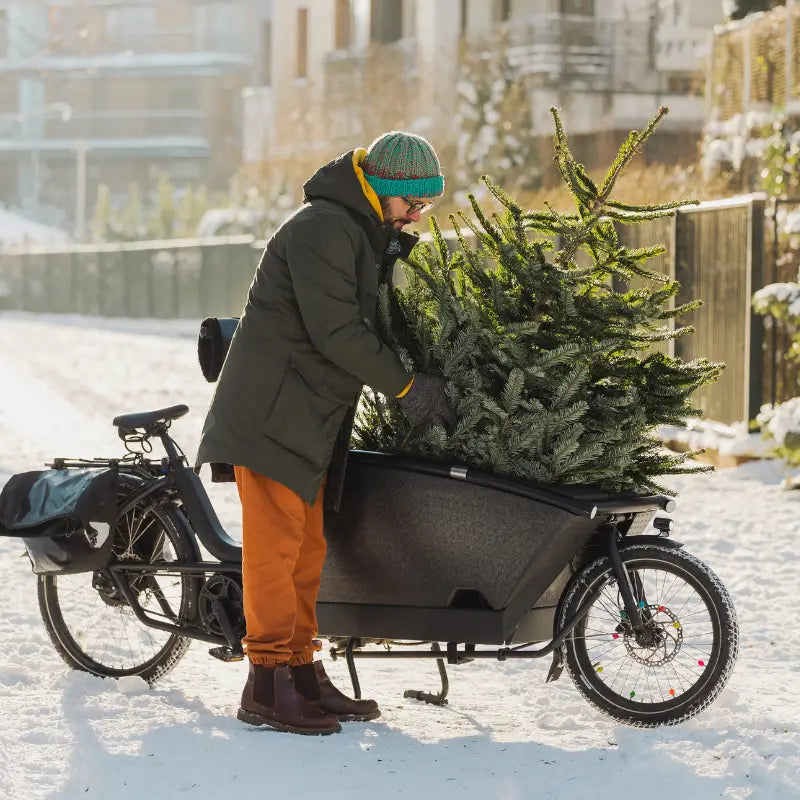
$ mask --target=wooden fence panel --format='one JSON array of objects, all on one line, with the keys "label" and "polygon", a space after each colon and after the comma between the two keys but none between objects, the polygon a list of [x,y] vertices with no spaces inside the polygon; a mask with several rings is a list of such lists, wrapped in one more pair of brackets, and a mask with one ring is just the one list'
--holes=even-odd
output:
[{"label": "wooden fence panel", "polygon": [[[660,245],[666,247],[666,252],[659,256],[650,259],[643,265],[650,271],[674,278],[674,266],[673,259],[674,253],[675,217],[660,218],[633,225],[618,224],[618,233],[620,242],[630,249]],[[639,278],[635,278],[624,285],[620,282],[614,286],[617,291],[641,288],[656,288],[654,282]],[[652,344],[652,350],[674,356],[674,340]],[[673,320],[668,320],[666,326],[674,330]],[[669,307],[675,307],[672,301]]]},{"label": "wooden fence panel", "polygon": [[751,419],[758,413],[762,397],[763,326],[760,319],[752,311],[752,293],[763,284],[763,253],[764,199],[750,198],[743,201],[712,203],[679,212],[676,220],[675,275],[682,287],[675,302],[680,303],[699,298],[704,302],[703,307],[684,317],[685,323],[695,326],[695,333],[675,341],[675,353],[686,360],[702,357],[727,364],[721,378],[695,395],[698,406],[707,417],[725,423]]}]

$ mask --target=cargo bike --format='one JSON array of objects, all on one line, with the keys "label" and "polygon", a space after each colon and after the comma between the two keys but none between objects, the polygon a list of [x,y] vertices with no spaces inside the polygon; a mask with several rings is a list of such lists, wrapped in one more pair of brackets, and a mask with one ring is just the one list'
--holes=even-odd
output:
[{"label": "cargo bike", "polygon": [[[328,514],[325,525],[328,551],[317,608],[321,636],[330,640],[330,656],[346,659],[356,698],[361,696],[356,662],[364,658],[435,660],[443,683],[438,691],[407,690],[404,696],[436,704],[447,702],[447,665],[463,665],[478,659],[552,659],[546,681],[557,680],[565,666],[578,691],[597,708],[624,723],[647,727],[681,722],[710,705],[724,687],[737,657],[738,631],[733,605],[718,576],[669,537],[674,500],[663,496],[610,495],[588,486],[541,486],[475,470],[378,453],[350,451],[340,514]],[[120,459],[55,459],[47,469],[13,476],[0,495],[0,533],[23,538],[37,579],[40,614],[56,650],[69,666],[102,676],[138,675],[152,683],[171,670],[195,639],[212,645],[210,654],[226,662],[241,659],[244,629],[240,547],[222,528],[203,485],[169,431],[171,423],[189,411],[185,404],[159,410],[122,415],[113,420],[127,451]],[[162,442],[164,457],[153,457],[153,440]]]}]

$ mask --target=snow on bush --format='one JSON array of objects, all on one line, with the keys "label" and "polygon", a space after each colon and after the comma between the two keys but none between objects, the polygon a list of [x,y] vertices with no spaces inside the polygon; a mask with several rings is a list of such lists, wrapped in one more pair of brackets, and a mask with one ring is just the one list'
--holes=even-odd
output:
[{"label": "snow on bush", "polygon": [[800,233],[800,208],[791,212],[785,216],[782,227],[783,232],[790,234],[795,234]]},{"label": "snow on bush", "polygon": [[800,284],[793,282],[782,282],[768,285],[757,291],[753,297],[753,306],[757,313],[764,314],[771,314],[779,318],[796,324],[800,315]]},{"label": "snow on bush", "polygon": [[776,444],[775,454],[786,459],[792,464],[800,464],[800,397],[795,397],[783,403],[774,405],[767,404],[762,407],[756,419],[761,426],[762,433],[765,438],[774,440]]}]

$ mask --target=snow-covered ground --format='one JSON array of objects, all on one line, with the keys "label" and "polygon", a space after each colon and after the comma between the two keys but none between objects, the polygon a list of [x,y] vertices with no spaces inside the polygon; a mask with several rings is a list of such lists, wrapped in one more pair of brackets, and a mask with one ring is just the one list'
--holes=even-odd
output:
[{"label": "snow-covered ground", "polygon": [[[544,685],[548,662],[479,662],[451,669],[450,705],[441,709],[402,699],[404,688],[437,688],[434,663],[361,662],[362,687],[383,707],[383,716],[373,723],[349,723],[340,736],[309,738],[253,730],[234,719],[247,666],[217,662],[196,642],[179,666],[151,690],[135,681],[121,684],[70,671],[56,655],[39,620],[34,580],[18,540],[0,540],[3,593],[0,636],[0,798],[115,798],[326,797],[332,800],[372,795],[429,798],[555,798],[566,800],[630,797],[691,800],[720,797],[776,800],[800,798],[800,660],[798,526],[800,492],[781,492],[779,463],[767,461],[672,482],[679,491],[675,537],[719,574],[736,603],[741,630],[740,660],[728,687],[710,709],[681,726],[645,731],[617,725],[583,701],[565,674],[556,684]],[[202,380],[195,356],[196,322],[135,321],[36,316],[9,312],[0,316],[0,485],[14,472],[40,468],[52,455],[87,456],[122,453],[111,419],[117,414],[186,402],[192,411],[172,427],[177,440],[193,455],[212,388]],[[238,503],[231,485],[208,486],[221,520],[234,536],[239,529]],[[344,664],[326,661],[329,672],[344,689],[348,686]]]}]

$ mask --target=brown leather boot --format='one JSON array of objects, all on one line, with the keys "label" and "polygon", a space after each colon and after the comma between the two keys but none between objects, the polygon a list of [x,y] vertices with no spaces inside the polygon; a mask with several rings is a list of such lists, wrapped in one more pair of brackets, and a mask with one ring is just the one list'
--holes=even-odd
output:
[{"label": "brown leather boot", "polygon": [[322,710],[319,705],[304,698],[295,687],[291,669],[287,666],[270,667],[251,663],[247,681],[243,691],[240,708],[236,717],[245,723],[257,726],[266,726],[279,731],[315,735],[325,735],[339,732],[342,728],[335,716]]},{"label": "brown leather boot", "polygon": [[314,701],[324,712],[334,715],[340,722],[349,721],[367,721],[379,717],[381,713],[377,703],[373,700],[358,700],[350,699],[335,687],[328,676],[321,661],[317,661],[309,664],[292,667],[298,691],[308,700]]}]

